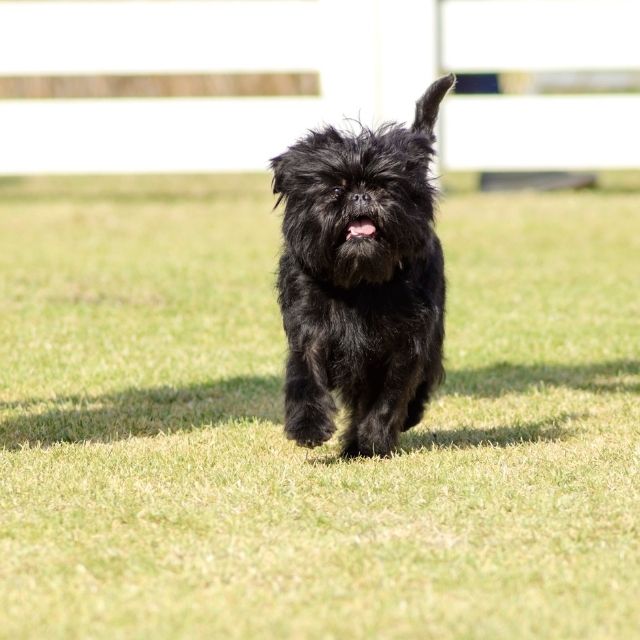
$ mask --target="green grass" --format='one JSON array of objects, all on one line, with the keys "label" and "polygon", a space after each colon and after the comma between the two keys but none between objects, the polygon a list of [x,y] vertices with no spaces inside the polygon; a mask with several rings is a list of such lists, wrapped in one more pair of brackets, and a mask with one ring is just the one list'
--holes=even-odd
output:
[{"label": "green grass", "polygon": [[577,193],[482,195],[454,180],[442,202],[439,229],[445,247],[450,290],[447,340],[448,380],[420,426],[402,438],[399,454],[388,460],[338,461],[335,442],[308,453],[282,437],[281,379],[285,348],[273,287],[279,236],[266,177],[113,178],[2,180],[0,184],[0,637],[95,638],[626,638],[637,637],[640,620],[640,321],[640,177],[605,175],[602,190]]}]

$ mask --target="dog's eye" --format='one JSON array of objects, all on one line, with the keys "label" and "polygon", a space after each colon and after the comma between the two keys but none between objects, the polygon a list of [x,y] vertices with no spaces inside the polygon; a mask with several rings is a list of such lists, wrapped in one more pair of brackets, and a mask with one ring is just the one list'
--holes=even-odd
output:
[{"label": "dog's eye", "polygon": [[333,197],[337,199],[338,198],[343,194],[344,190],[344,188],[340,187],[335,187],[332,191],[332,193]]}]

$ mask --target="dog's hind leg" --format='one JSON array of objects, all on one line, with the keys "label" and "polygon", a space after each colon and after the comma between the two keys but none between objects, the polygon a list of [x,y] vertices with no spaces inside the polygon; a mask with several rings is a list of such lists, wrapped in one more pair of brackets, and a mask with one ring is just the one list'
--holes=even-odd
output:
[{"label": "dog's hind leg", "polygon": [[440,323],[430,347],[428,356],[427,365],[423,373],[423,377],[422,381],[418,386],[414,395],[408,406],[407,416],[401,431],[406,431],[419,424],[423,417],[426,404],[428,403],[435,389],[443,382],[445,375],[443,364],[442,346],[444,337],[444,326]]},{"label": "dog's hind leg", "polygon": [[408,406],[407,413],[404,424],[401,430],[404,432],[419,424],[423,417],[425,406],[429,398],[429,390],[427,382],[424,381],[419,384],[413,397]]}]

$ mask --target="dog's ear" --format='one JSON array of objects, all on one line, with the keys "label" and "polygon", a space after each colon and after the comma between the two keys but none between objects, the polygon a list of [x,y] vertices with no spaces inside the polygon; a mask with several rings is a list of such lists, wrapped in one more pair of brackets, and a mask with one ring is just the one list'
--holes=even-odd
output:
[{"label": "dog's ear", "polygon": [[277,207],[286,195],[286,176],[288,169],[288,151],[275,157],[270,160],[270,167],[273,173],[272,184],[273,193],[279,195],[275,207]]},{"label": "dog's ear", "polygon": [[270,159],[269,164],[273,173],[272,184],[272,189],[274,194],[281,194],[283,191],[283,173],[286,153]]},{"label": "dog's ear", "polygon": [[415,120],[412,127],[413,131],[420,131],[432,136],[439,111],[439,105],[446,94],[455,83],[455,77],[452,73],[448,75],[440,78],[431,84],[421,98],[417,101],[416,106]]}]

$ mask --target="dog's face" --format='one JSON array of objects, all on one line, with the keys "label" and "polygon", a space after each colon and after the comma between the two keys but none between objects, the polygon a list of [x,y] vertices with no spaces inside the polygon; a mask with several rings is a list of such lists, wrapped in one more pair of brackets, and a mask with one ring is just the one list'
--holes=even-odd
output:
[{"label": "dog's face", "polygon": [[286,204],[283,225],[283,235],[288,248],[311,275],[347,289],[362,283],[381,283],[390,280],[401,264],[424,252],[431,230],[435,192],[428,180],[428,168],[433,152],[433,132],[439,103],[453,83],[453,76],[448,76],[435,82],[417,103],[416,119],[411,129],[396,125],[386,125],[375,131],[364,128],[356,132],[347,132],[328,127],[311,133],[270,162],[274,172],[273,189]]}]

